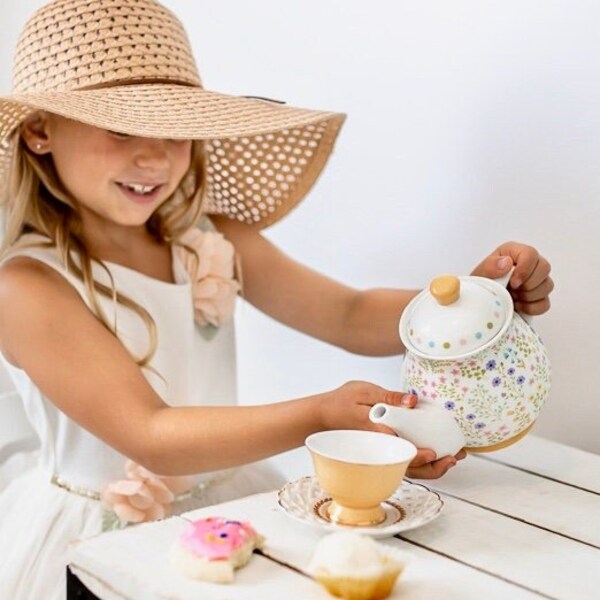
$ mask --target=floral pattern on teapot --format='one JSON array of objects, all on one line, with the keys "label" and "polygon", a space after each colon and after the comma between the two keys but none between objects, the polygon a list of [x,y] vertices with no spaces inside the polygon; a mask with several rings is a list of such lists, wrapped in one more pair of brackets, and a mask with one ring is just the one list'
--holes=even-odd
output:
[{"label": "floral pattern on teapot", "polygon": [[403,388],[414,394],[421,400],[440,406],[453,413],[465,436],[467,447],[479,448],[499,444],[516,436],[534,423],[550,391],[550,364],[546,350],[538,336],[520,316],[515,314],[512,323],[500,340],[486,349],[463,360],[429,360],[407,352],[403,367]]}]

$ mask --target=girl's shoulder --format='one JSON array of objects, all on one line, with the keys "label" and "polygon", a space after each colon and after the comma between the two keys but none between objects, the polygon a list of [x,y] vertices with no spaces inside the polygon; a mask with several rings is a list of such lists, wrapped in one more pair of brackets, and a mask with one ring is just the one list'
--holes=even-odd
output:
[{"label": "girl's shoulder", "polygon": [[0,351],[9,362],[18,367],[16,356],[21,356],[32,348],[36,349],[35,342],[41,333],[55,331],[57,320],[62,321],[66,314],[74,326],[85,319],[86,308],[81,296],[57,270],[45,263],[30,256],[17,254],[4,260],[0,266]]},{"label": "girl's shoulder", "polygon": [[[61,263],[58,251],[54,242],[49,238],[43,235],[35,233],[25,233],[18,238],[4,253],[0,260],[0,267],[19,258],[32,258],[36,259],[40,262],[48,264]],[[22,264],[26,264],[27,261],[17,261]]]},{"label": "girl's shoulder", "polygon": [[24,294],[31,295],[39,293],[47,293],[50,288],[65,292],[70,291],[71,287],[65,279],[65,274],[67,270],[63,265],[57,249],[50,239],[37,234],[25,234],[7,251],[0,261],[0,310],[3,302],[9,301]]},{"label": "girl's shoulder", "polygon": [[68,270],[61,259],[59,251],[51,240],[44,236],[36,234],[24,234],[5,254],[0,261],[0,311],[7,309],[14,304],[18,306],[22,304],[24,297],[36,297],[42,302],[51,296],[56,300],[63,298],[71,300],[80,298],[80,294],[75,293],[74,287],[78,287],[77,280]]}]

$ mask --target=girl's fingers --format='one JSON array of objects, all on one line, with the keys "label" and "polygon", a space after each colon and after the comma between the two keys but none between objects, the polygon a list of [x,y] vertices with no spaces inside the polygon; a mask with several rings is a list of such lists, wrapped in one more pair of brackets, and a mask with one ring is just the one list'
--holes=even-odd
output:
[{"label": "girl's fingers", "polygon": [[527,290],[523,288],[516,290],[512,290],[511,293],[515,300],[525,302],[535,302],[546,298],[554,290],[554,281],[548,276],[544,281],[534,288]]},{"label": "girl's fingers", "polygon": [[507,272],[510,267],[510,261],[514,266],[514,270],[511,276],[509,286],[512,291],[532,291],[548,279],[551,268],[548,260],[541,256],[535,248],[523,244],[512,242],[508,242],[502,245],[475,268],[472,274],[496,279]]},{"label": "girl's fingers", "polygon": [[410,468],[417,467],[421,467],[431,463],[436,460],[436,455],[434,451],[430,449],[421,449],[423,448],[417,450],[417,454],[410,464]]},{"label": "girl's fingers", "polygon": [[547,298],[536,302],[523,302],[515,301],[515,307],[516,311],[520,313],[534,316],[543,314],[549,310],[550,306],[550,300]]},{"label": "girl's fingers", "polygon": [[517,274],[517,268],[511,278],[511,284],[515,281],[521,284],[513,286],[515,290],[522,291],[530,291],[536,288],[549,278],[550,270],[551,270],[550,263],[543,257],[539,257],[532,270],[526,269],[524,270],[523,274]]},{"label": "girl's fingers", "polygon": [[[462,449],[454,456],[447,456],[435,461],[435,453],[429,449],[419,449],[417,455],[407,471],[407,476],[412,478],[423,479],[436,479],[442,476],[451,468],[456,465],[458,461],[463,460],[467,455],[466,451]],[[433,458],[433,460],[427,460]]]},{"label": "girl's fingers", "polygon": [[[510,283],[512,287],[517,288],[530,279],[539,267],[541,257],[536,249],[527,245],[514,242],[507,242],[499,247],[494,253],[500,256],[508,256],[511,258],[515,268],[511,276]],[[542,277],[538,283],[543,279]]]},{"label": "girl's fingers", "polygon": [[410,467],[407,472],[407,475],[412,478],[423,479],[436,479],[442,476],[451,468],[456,465],[457,459],[452,456],[448,456],[421,466]]}]

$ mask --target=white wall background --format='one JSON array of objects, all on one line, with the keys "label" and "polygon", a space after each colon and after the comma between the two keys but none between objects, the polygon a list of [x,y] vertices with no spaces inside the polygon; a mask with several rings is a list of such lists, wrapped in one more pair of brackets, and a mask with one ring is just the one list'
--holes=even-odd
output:
[{"label": "white wall background", "polygon": [[[600,5],[592,0],[410,0],[362,2],[358,0],[246,1],[164,0],[186,23],[206,87],[234,94],[266,96],[302,106],[344,111],[350,115],[328,168],[305,203],[266,233],[291,255],[353,286],[421,287],[440,272],[466,273],[499,243],[513,238],[535,245],[551,260],[556,284],[551,312],[536,323],[549,347],[554,367],[554,389],[535,433],[600,453],[598,374],[600,323],[600,39],[598,32]],[[366,379],[388,387],[396,387],[401,358],[375,359],[352,356],[281,327],[246,305],[239,312],[240,395],[245,403],[274,401],[331,389],[350,379]],[[44,3],[38,0],[0,1],[0,91],[10,90],[10,59],[19,28],[32,11]],[[307,466],[301,450],[278,459],[291,474]]]}]

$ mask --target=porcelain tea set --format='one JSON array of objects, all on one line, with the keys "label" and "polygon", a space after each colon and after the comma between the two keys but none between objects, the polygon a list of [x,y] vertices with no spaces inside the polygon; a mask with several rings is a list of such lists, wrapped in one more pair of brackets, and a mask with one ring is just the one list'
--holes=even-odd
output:
[{"label": "porcelain tea set", "polygon": [[[399,326],[401,339],[406,348],[399,388],[418,396],[417,408],[412,409],[380,404],[373,406],[369,415],[372,422],[385,424],[399,435],[398,442],[410,442],[413,446],[433,449],[439,457],[456,454],[462,447],[471,452],[490,452],[504,448],[518,441],[531,430],[548,396],[550,388],[550,364],[545,346],[526,318],[515,312],[511,296],[506,287],[512,272],[501,279],[493,280],[481,277],[444,275],[436,278],[408,304],[402,315]],[[346,432],[344,440],[331,438],[337,432],[322,432],[307,439],[319,482],[332,499],[328,514],[333,522],[349,525],[375,524],[382,519],[381,504],[401,482],[412,456],[409,448],[403,446],[394,452],[384,440],[393,436],[368,432]],[[361,473],[347,471],[348,465],[365,467]],[[375,494],[368,499],[360,490],[372,488]],[[386,479],[391,490],[375,484]],[[360,486],[356,483],[358,475],[362,478]],[[379,435],[377,444],[372,438]]]}]

